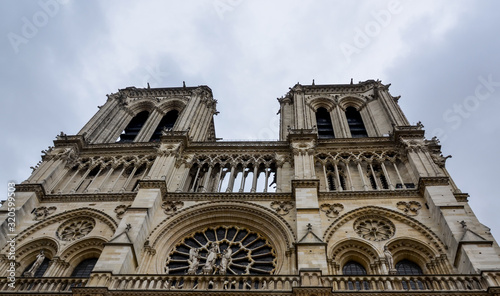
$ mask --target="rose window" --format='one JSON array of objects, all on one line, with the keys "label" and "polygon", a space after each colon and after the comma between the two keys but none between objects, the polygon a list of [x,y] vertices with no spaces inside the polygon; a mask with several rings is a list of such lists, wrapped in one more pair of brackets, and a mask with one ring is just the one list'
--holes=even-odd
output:
[{"label": "rose window", "polygon": [[389,220],[381,217],[366,217],[357,219],[354,223],[354,228],[355,232],[363,238],[372,241],[381,241],[386,240],[394,236],[395,231],[395,227],[393,223]]},{"label": "rose window", "polygon": [[276,256],[275,251],[266,238],[259,234],[249,230],[236,227],[232,227],[218,226],[195,232],[185,238],[175,246],[174,250],[168,256],[165,267],[166,274],[182,275],[186,274],[190,275],[203,274],[229,274],[233,275],[250,274],[271,274],[275,271],[276,263]]},{"label": "rose window", "polygon": [[57,231],[57,235],[61,240],[66,241],[71,241],[79,239],[85,236],[92,231],[95,225],[95,220],[91,218],[76,218],[67,221],[60,226]]}]

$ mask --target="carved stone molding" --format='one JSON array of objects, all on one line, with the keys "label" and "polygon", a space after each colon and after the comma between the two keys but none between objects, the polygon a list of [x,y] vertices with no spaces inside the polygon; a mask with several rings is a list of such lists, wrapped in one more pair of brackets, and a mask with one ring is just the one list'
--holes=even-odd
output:
[{"label": "carved stone molding", "polygon": [[172,215],[174,214],[185,205],[184,204],[182,201],[164,201],[161,207],[164,209],[164,213],[167,215]]},{"label": "carved stone molding", "polygon": [[48,207],[42,206],[44,207],[35,208],[34,213],[33,211],[34,219],[34,220],[39,221],[43,220],[48,216],[54,213],[57,209],[58,208],[54,206]]},{"label": "carved stone molding", "polygon": [[120,205],[116,207],[114,211],[117,215],[118,220],[119,219],[122,219],[123,216],[130,206],[131,205]]},{"label": "carved stone molding", "polygon": [[420,203],[416,201],[411,201],[407,202],[403,201],[401,201],[397,203],[397,208],[402,211],[406,214],[410,216],[414,216],[418,215],[419,211],[421,208],[422,207]]},{"label": "carved stone molding", "polygon": [[291,209],[293,209],[294,205],[293,202],[289,201],[272,201],[270,205],[279,215],[283,216],[288,214]]},{"label": "carved stone molding", "polygon": [[338,203],[331,204],[327,203],[325,203],[320,206],[321,211],[325,212],[326,216],[331,218],[335,218],[338,217],[339,213],[344,209],[344,206],[342,204]]},{"label": "carved stone molding", "polygon": [[387,240],[394,236],[395,232],[395,225],[389,220],[380,216],[367,216],[358,218],[354,223],[353,227],[356,233],[361,237],[368,240],[373,241],[382,241]]}]

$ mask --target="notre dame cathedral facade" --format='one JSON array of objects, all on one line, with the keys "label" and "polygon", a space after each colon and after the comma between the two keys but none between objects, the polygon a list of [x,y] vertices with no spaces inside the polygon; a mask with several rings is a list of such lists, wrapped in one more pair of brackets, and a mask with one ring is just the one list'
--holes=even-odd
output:
[{"label": "notre dame cathedral facade", "polygon": [[468,205],[468,194],[460,192],[447,171],[438,139],[425,139],[422,124],[410,125],[399,106],[398,101],[380,81],[369,80],[358,84],[296,85],[278,101],[280,106],[280,132],[278,141],[224,141],[217,138],[213,117],[218,111],[210,87],[137,88],[129,87],[112,94],[91,120],[75,135],[60,134],[27,180],[14,186],[0,209],[0,294],[31,295],[204,295],[277,295],[326,296],[331,294],[350,295],[367,293],[401,295],[500,295],[500,249],[487,228],[479,222]]}]

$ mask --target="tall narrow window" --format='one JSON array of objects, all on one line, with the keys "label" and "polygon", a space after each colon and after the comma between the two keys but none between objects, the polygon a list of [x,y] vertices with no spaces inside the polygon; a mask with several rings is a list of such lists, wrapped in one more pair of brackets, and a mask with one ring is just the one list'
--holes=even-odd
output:
[{"label": "tall narrow window", "polygon": [[120,136],[117,141],[118,142],[122,143],[133,142],[137,135],[138,134],[145,123],[149,115],[149,111],[143,111],[139,113],[130,121],[130,122]]},{"label": "tall narrow window", "polygon": [[178,111],[176,110],[172,110],[168,112],[167,112],[165,116],[164,115],[162,119],[155,130],[150,140],[150,142],[155,142],[159,141],[163,130],[164,129],[168,130],[172,129],[178,117]]},{"label": "tall narrow window", "polygon": [[71,277],[89,277],[93,269],[96,264],[98,259],[96,258],[90,258],[82,261],[76,266],[71,275]]},{"label": "tall narrow window", "polygon": [[361,115],[354,107],[348,107],[346,110],[346,116],[351,134],[352,138],[355,138],[368,137],[364,124],[362,120]]},{"label": "tall narrow window", "polygon": [[334,132],[331,120],[330,114],[325,108],[321,107],[317,109],[316,113],[316,117],[318,133],[318,137],[321,139],[331,139],[335,138]]}]

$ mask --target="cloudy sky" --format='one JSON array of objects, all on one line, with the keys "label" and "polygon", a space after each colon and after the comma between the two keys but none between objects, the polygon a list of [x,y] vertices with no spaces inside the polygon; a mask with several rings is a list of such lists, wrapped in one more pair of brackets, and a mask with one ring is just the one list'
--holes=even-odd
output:
[{"label": "cloudy sky", "polygon": [[278,137],[277,99],[296,83],[330,84],[379,79],[384,83],[392,83],[390,90],[394,96],[401,95],[400,104],[412,124],[422,120],[428,138],[437,135],[441,140],[444,155],[452,155],[446,166],[461,190],[470,194],[470,203],[480,221],[491,228],[496,238],[500,240],[500,197],[496,186],[500,175],[499,145],[500,75],[499,1],[403,1],[303,1],[214,0],[200,1],[71,1],[42,0],[36,1],[2,0],[0,4],[0,68],[2,140],[0,178],[5,187],[10,179],[20,183],[29,176],[31,169],[40,159],[40,150],[48,148],[57,133],[76,134],[106,100],[106,95],[128,86],[177,87],[185,81],[188,86],[207,85],[212,88],[220,113],[215,119],[217,136],[226,139],[265,139]]}]

